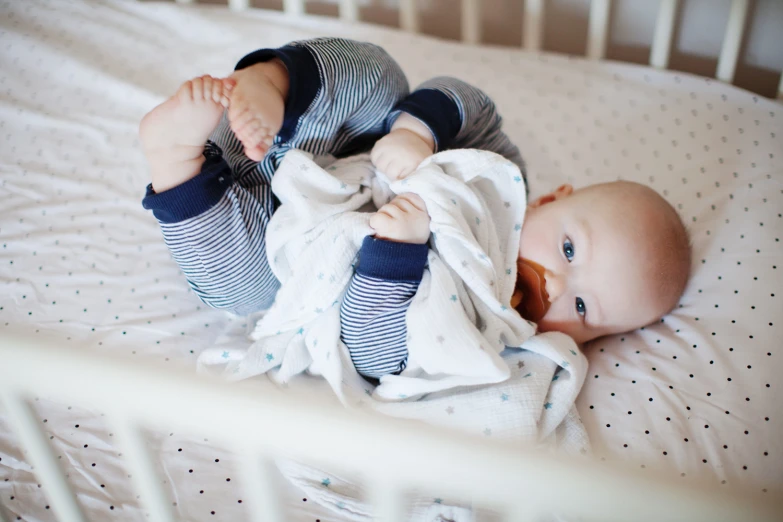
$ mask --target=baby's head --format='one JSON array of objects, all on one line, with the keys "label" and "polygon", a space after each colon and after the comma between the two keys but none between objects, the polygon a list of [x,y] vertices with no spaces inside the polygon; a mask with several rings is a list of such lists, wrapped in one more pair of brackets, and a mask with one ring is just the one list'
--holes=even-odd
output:
[{"label": "baby's head", "polygon": [[541,197],[529,205],[521,234],[520,256],[545,268],[546,289],[550,303],[548,311],[538,323],[539,331],[560,331],[569,335],[579,344],[602,336],[629,331],[651,323],[672,310],[678,302],[686,286],[690,272],[691,252],[688,234],[676,211],[655,191],[641,184],[620,181],[589,186],[575,191],[570,185],[562,186],[552,193]]}]

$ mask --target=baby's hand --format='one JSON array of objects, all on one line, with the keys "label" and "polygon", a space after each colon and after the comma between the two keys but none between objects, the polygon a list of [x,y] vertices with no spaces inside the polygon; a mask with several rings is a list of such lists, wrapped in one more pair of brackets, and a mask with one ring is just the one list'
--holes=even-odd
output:
[{"label": "baby's hand", "polygon": [[411,193],[405,193],[395,197],[392,201],[381,207],[370,219],[370,225],[376,232],[376,238],[398,242],[418,244],[426,244],[430,234],[429,225],[430,219],[424,202],[418,195]]},{"label": "baby's hand", "polygon": [[418,120],[406,113],[402,113],[397,119],[392,127],[391,131],[377,142],[371,152],[371,159],[374,165],[392,181],[402,179],[410,175],[423,160],[432,155],[435,147],[434,139],[428,128]]}]

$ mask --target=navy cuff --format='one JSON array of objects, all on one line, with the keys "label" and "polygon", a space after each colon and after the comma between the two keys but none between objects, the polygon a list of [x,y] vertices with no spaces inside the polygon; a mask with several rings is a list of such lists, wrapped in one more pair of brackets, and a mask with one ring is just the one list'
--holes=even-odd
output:
[{"label": "navy cuff", "polygon": [[392,281],[411,281],[420,282],[426,265],[429,248],[427,244],[416,244],[396,242],[379,239],[368,235],[364,240],[359,255],[359,263],[356,271],[365,276]]},{"label": "navy cuff", "polygon": [[217,204],[233,181],[230,168],[221,155],[208,155],[198,175],[180,185],[160,193],[154,191],[151,184],[147,185],[146,194],[142,202],[144,208],[152,210],[155,217],[162,223],[174,223],[183,221],[201,214]]},{"label": "navy cuff", "polygon": [[283,126],[277,136],[284,142],[290,140],[295,133],[300,118],[310,106],[321,87],[321,79],[318,67],[313,56],[306,48],[301,46],[288,45],[277,49],[260,49],[245,56],[237,64],[234,70],[239,70],[258,63],[278,58],[282,61],[287,69],[289,77],[289,87],[285,107]]},{"label": "navy cuff", "polygon": [[[458,105],[442,92],[435,89],[421,89],[412,93],[394,107],[394,112],[403,111],[422,121],[432,131],[436,144],[435,152],[443,151],[450,147],[462,127],[462,121]],[[389,119],[387,133],[390,129],[396,118]]]}]

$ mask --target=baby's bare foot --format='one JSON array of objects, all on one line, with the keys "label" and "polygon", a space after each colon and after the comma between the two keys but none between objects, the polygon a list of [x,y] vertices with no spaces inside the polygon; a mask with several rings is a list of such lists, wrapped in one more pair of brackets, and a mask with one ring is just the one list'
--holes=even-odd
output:
[{"label": "baby's bare foot", "polygon": [[232,131],[243,144],[247,157],[255,161],[261,161],[281,128],[283,123],[285,103],[288,89],[288,71],[280,60],[259,63],[237,71],[230,77],[236,81],[236,86],[229,88],[230,105],[228,111],[228,117]]},{"label": "baby's bare foot", "polygon": [[139,131],[142,148],[151,168],[153,189],[159,193],[179,185],[197,175],[204,160],[202,155],[206,141],[219,122],[225,108],[228,104],[227,91],[235,82],[230,79],[219,79],[206,75],[183,83],[176,93],[170,98],[150,111],[142,120]]}]

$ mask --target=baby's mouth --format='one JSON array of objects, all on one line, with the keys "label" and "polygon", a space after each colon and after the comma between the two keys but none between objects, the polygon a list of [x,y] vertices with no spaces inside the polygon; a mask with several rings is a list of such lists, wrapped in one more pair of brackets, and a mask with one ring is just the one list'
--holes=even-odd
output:
[{"label": "baby's mouth", "polygon": [[523,318],[538,323],[546,314],[550,306],[549,296],[546,290],[545,268],[530,260],[520,257],[517,261],[518,274],[515,290],[511,299],[511,304],[520,314]]}]

